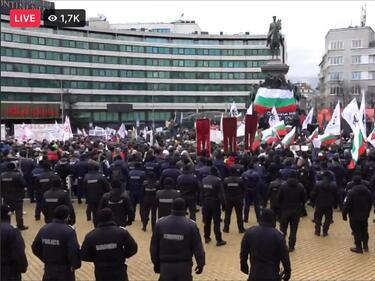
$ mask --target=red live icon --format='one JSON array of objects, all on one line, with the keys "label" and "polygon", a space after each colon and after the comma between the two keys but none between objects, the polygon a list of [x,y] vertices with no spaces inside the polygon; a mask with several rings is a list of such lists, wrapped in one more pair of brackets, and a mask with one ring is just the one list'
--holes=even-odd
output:
[{"label": "red live icon", "polygon": [[36,9],[11,9],[10,12],[10,26],[15,27],[21,28],[36,27],[40,27],[41,15],[41,14],[40,10]]}]

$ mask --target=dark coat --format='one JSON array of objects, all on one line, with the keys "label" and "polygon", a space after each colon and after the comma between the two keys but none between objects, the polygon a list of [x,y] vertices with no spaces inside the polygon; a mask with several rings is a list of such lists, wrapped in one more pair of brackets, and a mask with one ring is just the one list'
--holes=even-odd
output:
[{"label": "dark coat", "polygon": [[248,280],[280,280],[280,263],[282,263],[285,272],[290,274],[291,268],[288,250],[284,239],[284,235],[273,227],[268,225],[261,225],[257,226],[254,226],[246,230],[241,243],[241,253],[240,251],[241,268],[246,268],[249,257],[250,255],[250,264],[251,266]]}]

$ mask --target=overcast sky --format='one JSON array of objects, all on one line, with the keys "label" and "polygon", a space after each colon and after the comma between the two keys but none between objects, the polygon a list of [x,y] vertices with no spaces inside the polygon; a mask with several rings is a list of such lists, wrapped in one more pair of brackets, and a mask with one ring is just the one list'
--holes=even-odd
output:
[{"label": "overcast sky", "polygon": [[92,17],[98,14],[104,14],[110,23],[139,22],[170,22],[179,18],[183,12],[185,20],[195,20],[200,26],[203,31],[207,31],[212,34],[217,34],[221,31],[230,34],[248,31],[252,34],[266,34],[273,15],[278,16],[282,21],[282,32],[285,36],[287,42],[288,62],[290,69],[288,76],[294,80],[301,80],[305,77],[316,78],[319,71],[318,65],[324,52],[324,38],[330,28],[340,28],[352,25],[360,25],[361,5],[367,3],[367,18],[366,25],[375,28],[375,2],[353,1],[154,1],[64,1],[58,0],[54,6],[59,9],[68,8],[76,9],[81,8],[86,10],[87,17]]}]

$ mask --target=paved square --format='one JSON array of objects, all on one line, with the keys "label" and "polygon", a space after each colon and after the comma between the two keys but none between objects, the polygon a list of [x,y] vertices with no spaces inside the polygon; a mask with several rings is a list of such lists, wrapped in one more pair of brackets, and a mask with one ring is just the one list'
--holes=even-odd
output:
[{"label": "paved square", "polygon": [[[297,236],[296,252],[291,253],[292,273],[292,280],[375,280],[375,225],[372,221],[374,216],[372,212],[369,222],[370,239],[369,244],[370,252],[362,255],[352,253],[348,250],[354,244],[348,222],[342,221],[341,213],[334,211],[334,223],[331,227],[328,238],[316,237],[314,233],[314,226],[311,221],[313,210],[308,207],[308,217],[302,218],[300,224]],[[202,275],[193,275],[194,280],[246,280],[247,276],[241,273],[239,263],[240,242],[242,235],[238,233],[234,214],[233,214],[230,234],[223,234],[223,239],[229,243],[225,246],[217,248],[214,241],[205,246],[206,256],[206,266]],[[138,244],[138,253],[132,258],[128,260],[128,273],[130,281],[158,280],[158,275],[153,273],[153,268],[149,255],[149,249],[151,233],[151,227],[145,232],[141,231],[141,224],[138,211],[136,221],[128,229]],[[35,205],[25,201],[24,209],[27,213],[24,217],[26,225],[30,227],[27,231],[22,232],[26,245],[29,264],[27,273],[23,275],[23,280],[41,280],[44,265],[31,253],[31,244],[39,228],[44,224],[43,220],[35,222],[33,216]],[[77,215],[77,231],[79,242],[82,243],[85,234],[93,228],[92,223],[85,220],[85,204],[80,205],[74,204]],[[82,267],[76,273],[77,280],[94,280],[93,265],[83,261]],[[246,227],[255,225],[253,208],[251,209],[250,220]],[[200,231],[203,236],[203,228],[200,212],[197,216]],[[15,218],[11,216],[13,224]]]}]

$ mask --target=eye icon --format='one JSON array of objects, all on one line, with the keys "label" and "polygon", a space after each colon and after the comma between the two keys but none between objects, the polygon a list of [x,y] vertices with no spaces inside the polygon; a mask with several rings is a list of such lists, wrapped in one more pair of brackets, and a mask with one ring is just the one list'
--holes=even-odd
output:
[{"label": "eye icon", "polygon": [[49,15],[47,19],[51,22],[53,22],[57,20],[57,16],[55,15],[50,15],[50,17]]}]

